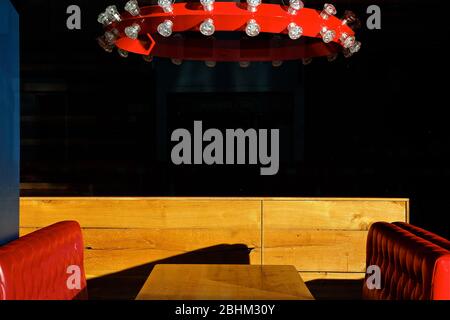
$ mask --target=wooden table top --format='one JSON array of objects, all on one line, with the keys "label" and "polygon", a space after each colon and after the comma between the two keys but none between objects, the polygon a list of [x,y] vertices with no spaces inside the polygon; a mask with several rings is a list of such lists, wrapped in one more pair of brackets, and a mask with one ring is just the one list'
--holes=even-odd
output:
[{"label": "wooden table top", "polygon": [[138,300],[310,300],[314,299],[310,292],[301,278],[294,266],[278,265],[203,265],[161,264],[155,266],[149,277],[136,298]]}]

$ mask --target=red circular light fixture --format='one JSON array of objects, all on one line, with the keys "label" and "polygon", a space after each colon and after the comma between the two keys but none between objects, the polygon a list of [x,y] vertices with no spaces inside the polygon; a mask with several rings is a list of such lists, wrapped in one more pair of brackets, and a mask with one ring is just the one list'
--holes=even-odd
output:
[{"label": "red circular light fixture", "polygon": [[[289,5],[263,3],[259,0],[247,0],[247,3],[219,2],[212,0],[200,0],[196,3],[190,2],[175,3],[171,0],[158,0],[158,5],[139,7],[138,0],[130,0],[125,4],[124,12],[120,12],[115,5],[107,7],[105,11],[99,15],[98,20],[105,27],[105,33],[97,39],[101,47],[110,53],[116,47],[123,58],[129,52],[142,55],[146,61],[151,61],[153,57],[163,57],[180,60],[203,60],[212,65],[212,61],[277,61],[301,59],[308,62],[315,57],[326,56],[330,62],[334,59],[341,50],[346,58],[360,50],[361,43],[355,39],[355,31],[348,25],[356,20],[354,16],[346,10],[344,18],[340,19],[335,16],[337,9],[331,4],[325,4],[322,10],[306,8],[301,0],[290,0]],[[242,39],[223,40],[216,37],[216,33],[241,33]],[[267,35],[275,39],[276,44]]]}]

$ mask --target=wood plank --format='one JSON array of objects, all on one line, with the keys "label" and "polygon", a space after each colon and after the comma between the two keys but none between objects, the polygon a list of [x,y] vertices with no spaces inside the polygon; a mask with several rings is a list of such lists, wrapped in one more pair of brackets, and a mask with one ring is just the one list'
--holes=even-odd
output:
[{"label": "wood plank", "polygon": [[376,202],[380,201],[383,202],[387,201],[402,202],[408,202],[409,198],[379,198],[357,197],[173,197],[169,196],[161,197],[97,197],[93,196],[85,197],[58,197],[60,196],[44,197],[21,197],[21,200],[25,201],[34,200],[84,200],[89,199],[93,201],[110,199],[111,200],[166,200],[164,201],[173,200],[178,200],[182,201],[195,199],[198,200],[237,200],[241,201],[245,200],[270,201],[365,201]]},{"label": "wood plank", "polygon": [[318,200],[305,201],[301,200],[295,201],[290,200],[286,201],[280,200],[264,200],[263,205],[264,225],[277,229],[316,229],[359,230],[368,230],[371,224],[376,221],[405,221],[407,218],[407,201],[391,201],[351,200],[353,199],[321,201],[319,198]]},{"label": "wood plank", "polygon": [[[380,198],[358,197],[260,197],[256,199],[259,199],[269,201],[369,201],[375,203],[379,201],[383,202],[388,201],[403,202],[407,202],[410,200],[407,198]],[[246,197],[245,199],[252,199],[251,197],[249,198]]]},{"label": "wood plank", "polygon": [[138,300],[240,300],[277,300],[281,299],[296,300],[309,300],[314,299],[293,266],[261,266],[239,265],[169,265],[156,266],[137,297]]},{"label": "wood plank", "polygon": [[265,223],[264,224],[263,264],[282,264],[295,265],[298,271],[349,272],[364,272],[365,266],[365,256],[367,231],[312,230],[296,229],[293,226],[290,230],[284,229],[275,229]]},{"label": "wood plank", "polygon": [[[92,278],[119,272],[123,275],[132,276],[141,275],[151,271],[152,266],[156,263],[218,263],[261,264],[261,239],[259,229],[217,229],[213,230],[201,229],[101,229],[84,228],[83,235],[85,248],[85,266],[87,277]],[[21,228],[19,232],[23,235],[36,230],[35,228]]]},{"label": "wood plank", "polygon": [[27,198],[21,200],[20,207],[21,211],[20,222],[21,227],[43,227],[62,220],[77,220],[84,227],[113,228],[182,228],[186,229],[199,228],[219,229],[224,227],[233,228],[244,228],[248,229],[259,228],[261,204],[259,200],[211,199],[190,199],[176,198],[168,200],[164,199],[126,198],[64,198],[42,199]]}]

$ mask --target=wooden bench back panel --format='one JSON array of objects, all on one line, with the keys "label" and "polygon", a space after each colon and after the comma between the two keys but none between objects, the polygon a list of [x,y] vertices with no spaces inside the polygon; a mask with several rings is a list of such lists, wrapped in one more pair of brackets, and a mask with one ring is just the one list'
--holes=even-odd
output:
[{"label": "wooden bench back panel", "polygon": [[296,266],[299,271],[306,272],[330,272],[359,273],[364,272],[365,264],[365,246],[368,229],[373,222],[380,221],[406,221],[408,217],[408,202],[404,200],[364,199],[322,199],[308,200],[297,199],[295,200],[268,200],[263,202],[263,264],[291,264]]},{"label": "wooden bench back panel", "polygon": [[21,205],[22,212],[20,222],[22,227],[42,227],[66,219],[76,219],[83,227],[96,228],[124,228],[128,229],[157,228],[169,229],[173,228],[194,229],[204,228],[208,229],[225,228],[254,228],[260,225],[261,202],[257,200],[224,199],[188,198],[64,198],[22,198]]},{"label": "wooden bench back panel", "polygon": [[[124,270],[136,269],[136,277],[141,276],[138,267],[161,262],[181,263],[199,258],[199,263],[217,262],[239,256],[232,263],[246,262],[243,255],[247,255],[247,263],[293,265],[301,272],[305,279],[330,278],[355,278],[363,276],[365,261],[365,246],[368,227],[375,221],[408,221],[408,199],[294,198],[22,198],[20,221],[22,235],[47,225],[64,220],[76,220],[82,225],[85,245],[85,259],[87,278],[93,278],[111,274],[134,276],[133,272],[123,274]],[[201,261],[202,257],[206,257],[207,261]]]},{"label": "wooden bench back panel", "polygon": [[373,199],[369,200],[347,199],[342,199],[337,200],[333,199],[329,200],[315,199],[317,200],[270,200],[264,201],[264,219],[268,227],[276,229],[290,229],[294,228],[298,230],[303,229],[312,230],[364,230],[368,231],[370,224],[376,221],[392,220],[403,221],[407,218],[407,201],[403,200],[393,200]]}]

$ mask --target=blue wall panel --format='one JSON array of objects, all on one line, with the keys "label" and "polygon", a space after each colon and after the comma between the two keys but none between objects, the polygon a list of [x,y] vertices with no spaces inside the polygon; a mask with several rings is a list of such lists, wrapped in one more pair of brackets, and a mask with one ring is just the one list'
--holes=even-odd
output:
[{"label": "blue wall panel", "polygon": [[20,133],[19,74],[19,19],[17,13],[9,0],[0,0],[0,245],[18,237],[19,211],[19,172],[20,162],[19,158],[20,148]]}]

